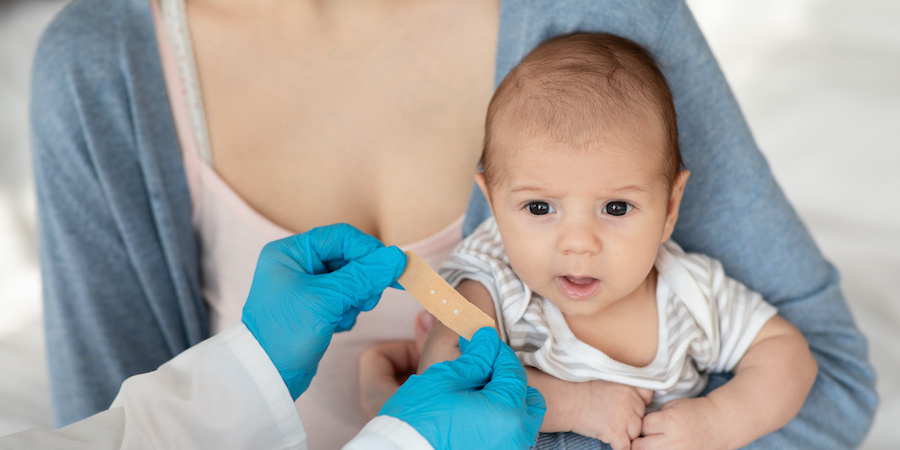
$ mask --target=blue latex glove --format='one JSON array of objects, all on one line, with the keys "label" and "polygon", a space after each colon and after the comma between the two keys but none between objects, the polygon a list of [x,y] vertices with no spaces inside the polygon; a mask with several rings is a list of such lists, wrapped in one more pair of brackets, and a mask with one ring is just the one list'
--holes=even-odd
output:
[{"label": "blue latex glove", "polygon": [[411,376],[385,404],[378,414],[393,416],[411,425],[437,449],[472,449],[479,448],[502,449],[523,449],[533,445],[546,411],[545,400],[537,390],[527,385],[526,372],[511,348],[500,341],[495,329],[487,327],[478,330],[470,342],[460,337],[461,356],[455,360],[433,365],[422,374]]},{"label": "blue latex glove", "polygon": [[243,310],[242,320],[274,363],[295,400],[306,390],[334,333],[351,329],[360,311],[368,311],[375,307],[384,289],[396,282],[406,265],[406,256],[396,247],[386,247],[376,239],[347,224],[340,224],[319,228],[267,244],[261,252],[248,298]]}]

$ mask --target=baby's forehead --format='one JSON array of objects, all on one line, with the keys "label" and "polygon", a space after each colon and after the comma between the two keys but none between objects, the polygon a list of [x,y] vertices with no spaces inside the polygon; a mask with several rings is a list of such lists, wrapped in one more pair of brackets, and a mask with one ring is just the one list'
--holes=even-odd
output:
[{"label": "baby's forehead", "polygon": [[622,168],[621,179],[652,180],[654,185],[660,180],[664,186],[672,180],[666,169],[666,157],[668,148],[657,133],[644,133],[639,129],[623,132],[618,128],[616,132],[604,133],[602,137],[594,135],[581,136],[574,140],[571,136],[562,136],[549,129],[534,129],[511,133],[498,133],[491,151],[491,172],[487,176],[497,181],[527,178],[531,174],[542,179],[551,173],[542,171],[549,162],[564,161],[571,169],[618,167]]},{"label": "baby's forehead", "polygon": [[678,152],[669,145],[666,127],[661,118],[648,108],[633,108],[629,111],[620,110],[591,114],[558,114],[553,117],[546,117],[539,113],[530,113],[527,107],[516,109],[516,114],[504,114],[494,121],[492,132],[492,145],[484,151],[501,154],[518,149],[554,149],[558,151],[608,153],[610,157],[620,157],[623,151],[631,152],[649,162],[662,160],[670,156],[669,152]]}]

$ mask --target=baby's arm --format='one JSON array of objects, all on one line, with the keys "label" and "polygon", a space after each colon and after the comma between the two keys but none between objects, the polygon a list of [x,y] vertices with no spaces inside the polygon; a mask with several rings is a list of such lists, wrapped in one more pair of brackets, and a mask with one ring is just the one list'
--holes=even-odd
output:
[{"label": "baby's arm", "polygon": [[377,416],[381,408],[406,380],[415,369],[418,361],[418,348],[415,340],[387,342],[371,347],[362,353],[360,360],[360,398],[362,410],[368,420]]},{"label": "baby's arm", "polygon": [[[572,431],[607,442],[615,449],[627,448],[631,440],[639,435],[646,405],[651,401],[652,393],[647,390],[600,380],[582,383],[567,382],[546,374],[535,368],[526,367],[529,384],[542,393],[547,403],[547,409],[541,431],[547,432]],[[458,357],[460,353],[457,334],[439,322],[434,325],[428,337],[420,360],[418,374],[422,372],[433,364]],[[462,295],[497,321],[496,311],[489,291],[481,283],[465,279],[456,288]]]},{"label": "baby's arm", "polygon": [[705,397],[676,400],[666,403],[660,411],[648,414],[643,421],[643,436],[633,442],[633,449],[678,448],[738,448],[786,425],[800,410],[816,378],[817,365],[802,334],[784,318],[775,315],[763,326],[734,370],[734,378]]},{"label": "baby's arm", "polygon": [[[430,366],[437,363],[458,358],[461,354],[458,343],[459,335],[437,320],[429,333],[419,362],[418,373],[420,374]],[[497,317],[490,293],[481,283],[470,280],[463,280],[455,289],[468,300],[491,317],[497,324]]]}]

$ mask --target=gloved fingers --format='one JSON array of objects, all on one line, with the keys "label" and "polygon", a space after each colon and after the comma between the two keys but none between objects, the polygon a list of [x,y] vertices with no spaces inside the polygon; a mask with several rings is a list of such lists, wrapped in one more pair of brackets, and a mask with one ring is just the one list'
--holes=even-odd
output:
[{"label": "gloved fingers", "polygon": [[[337,234],[337,248],[333,246],[318,245],[314,247],[318,257],[323,261],[344,261],[348,262],[358,260],[384,247],[384,244],[376,238],[359,230],[351,225],[347,224],[337,224],[326,227],[327,231]],[[406,256],[398,248],[399,258],[403,261],[398,261],[401,267],[401,273],[406,264]],[[338,267],[344,267],[343,263]]]},{"label": "gloved fingers", "polygon": [[330,272],[342,267],[349,261],[353,261],[371,253],[384,246],[379,240],[367,234],[348,224],[335,224],[326,226],[314,228],[307,232],[278,241],[279,247],[297,263],[301,272],[312,274],[320,274]]},{"label": "gloved fingers", "polygon": [[350,330],[354,326],[360,311],[359,309],[350,309],[344,313],[335,328],[335,332],[342,332]]},{"label": "gloved fingers", "polygon": [[352,309],[361,310],[369,310],[375,307],[383,291],[399,277],[405,267],[406,257],[398,248],[393,246],[378,249],[353,261],[348,262],[345,266],[331,273],[307,277],[304,284],[309,285],[314,285],[317,289],[330,291],[336,294],[323,305],[327,310],[336,315],[341,316]]},{"label": "gloved fingers", "polygon": [[459,345],[462,355],[476,360],[481,364],[486,365],[489,371],[493,368],[501,344],[497,330],[491,327],[484,327],[475,332],[470,342],[460,336]]},{"label": "gloved fingers", "polygon": [[420,375],[411,377],[418,377],[421,383],[428,385],[430,391],[437,392],[471,391],[480,389],[490,380],[490,367],[479,363],[471,358],[467,358],[463,355],[455,360],[450,360],[435,364],[428,368]]},{"label": "gloved fingers", "polygon": [[[546,402],[542,394],[536,389],[530,386],[527,386],[526,396],[525,400],[527,416],[527,425],[529,432],[533,434],[535,439],[542,424],[546,411]],[[534,439],[529,444],[534,445]]]},{"label": "gloved fingers", "polygon": [[360,302],[359,308],[351,308],[343,313],[341,319],[336,328],[335,332],[342,332],[350,330],[354,326],[360,312],[365,311],[370,311],[376,306],[380,299],[380,295],[376,296]]},{"label": "gloved fingers", "polygon": [[378,303],[380,299],[381,295],[379,292],[379,294],[368,299],[364,300],[360,302],[359,311],[369,311],[373,309]]},{"label": "gloved fingers", "polygon": [[498,342],[498,353],[493,365],[493,374],[491,382],[484,388],[499,392],[503,392],[516,398],[525,396],[527,389],[527,375],[525,370],[512,349],[505,343]]},{"label": "gloved fingers", "polygon": [[361,311],[369,311],[376,306],[380,299],[380,295],[376,296],[360,302],[359,308],[351,308],[343,313],[341,319],[336,328],[335,332],[342,332],[350,330],[354,326],[358,316]]},{"label": "gloved fingers", "polygon": [[543,417],[546,412],[546,401],[542,394],[535,388],[531,386],[527,386],[526,391],[526,403],[529,416],[534,417],[539,417],[542,422]]},{"label": "gloved fingers", "polygon": [[460,338],[462,355],[455,360],[447,361],[434,365],[426,370],[421,376],[431,378],[433,382],[442,382],[450,385],[456,390],[469,390],[483,387],[490,379],[494,361],[500,344],[496,330],[486,327],[475,333],[470,343]]},{"label": "gloved fingers", "polygon": [[351,292],[361,300],[379,297],[382,292],[399,278],[406,266],[406,256],[397,246],[391,246],[378,249],[349,262],[340,269],[328,274],[326,280],[336,282],[338,286],[354,286],[356,290]]},{"label": "gloved fingers", "polygon": [[[489,327],[483,327],[475,332],[472,338],[473,343],[479,334],[490,333],[489,331],[481,332],[486,329],[493,330],[493,336],[481,337],[478,339],[486,339],[499,342],[499,336],[495,328]],[[461,336],[459,339],[459,347],[461,352],[465,353],[466,349],[471,342],[467,340]]]}]

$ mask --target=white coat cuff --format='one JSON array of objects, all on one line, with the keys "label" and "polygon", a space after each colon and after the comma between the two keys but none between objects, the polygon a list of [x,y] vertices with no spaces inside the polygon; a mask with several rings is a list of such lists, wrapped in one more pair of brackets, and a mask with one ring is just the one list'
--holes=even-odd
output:
[{"label": "white coat cuff", "polygon": [[371,420],[352,441],[345,446],[343,450],[384,449],[407,450],[433,450],[432,446],[415,428],[403,421],[392,416],[380,415]]},{"label": "white coat cuff", "polygon": [[253,335],[243,323],[239,322],[225,330],[219,335],[227,344],[235,356],[245,368],[262,396],[276,422],[276,426],[286,442],[301,448],[305,448],[307,436],[293,401],[283,379],[267,354]]}]

